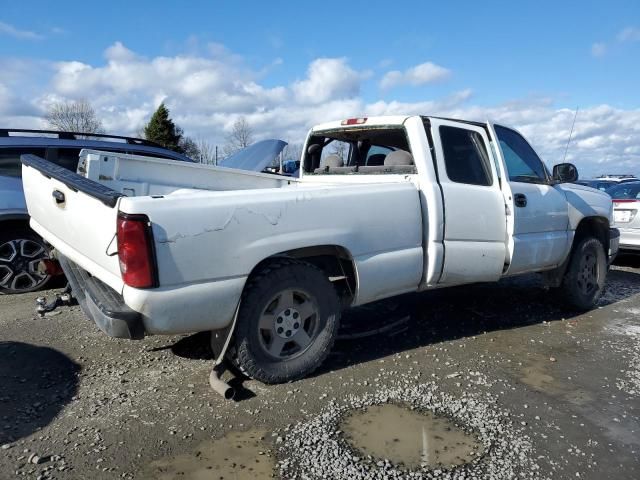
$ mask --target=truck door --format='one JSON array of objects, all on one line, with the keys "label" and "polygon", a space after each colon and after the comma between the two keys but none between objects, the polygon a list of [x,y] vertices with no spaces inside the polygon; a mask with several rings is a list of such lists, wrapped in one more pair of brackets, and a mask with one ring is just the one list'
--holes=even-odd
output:
[{"label": "truck door", "polygon": [[489,140],[486,131],[482,128],[464,123],[438,119],[430,119],[431,129],[436,156],[436,164],[444,205],[444,264],[439,284],[457,284],[496,280],[501,277],[506,259],[506,225],[505,204],[494,162],[490,158]]},{"label": "truck door", "polygon": [[522,135],[512,129],[490,123],[489,127],[493,138],[498,140],[494,145],[498,157],[505,169],[503,175],[509,180],[502,183],[508,208],[509,260],[508,275],[554,267],[564,260],[569,249],[568,212],[568,204],[564,193],[550,184],[550,177],[540,158]]}]

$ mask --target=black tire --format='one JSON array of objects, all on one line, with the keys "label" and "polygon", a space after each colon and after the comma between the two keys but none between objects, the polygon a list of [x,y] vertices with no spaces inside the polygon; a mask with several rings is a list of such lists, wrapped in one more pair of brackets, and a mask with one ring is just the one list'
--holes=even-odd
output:
[{"label": "black tire", "polygon": [[[268,384],[282,383],[297,380],[309,374],[321,365],[329,353],[337,335],[341,310],[339,298],[334,287],[323,272],[311,264],[291,259],[281,258],[268,263],[249,279],[242,296],[233,342],[228,355],[233,364],[245,375]],[[308,341],[305,347],[300,346]],[[308,316],[309,311],[315,312]]]},{"label": "black tire", "polygon": [[585,311],[593,308],[603,292],[608,267],[604,248],[601,242],[593,237],[585,237],[575,245],[562,283],[559,289],[565,303],[574,308]]},{"label": "black tire", "polygon": [[0,234],[0,293],[11,294],[32,292],[42,289],[52,277],[35,272],[35,266],[41,259],[49,257],[49,248],[41,237],[31,230],[25,227],[19,227]]}]

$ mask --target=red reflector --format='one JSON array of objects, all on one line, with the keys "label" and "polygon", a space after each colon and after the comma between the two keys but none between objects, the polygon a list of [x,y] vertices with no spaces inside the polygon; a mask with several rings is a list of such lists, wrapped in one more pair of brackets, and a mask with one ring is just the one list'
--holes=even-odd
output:
[{"label": "red reflector", "polygon": [[613,201],[614,205],[621,203],[635,203],[640,201],[640,200],[632,199],[614,199]]},{"label": "red reflector", "polygon": [[367,119],[367,117],[362,117],[360,118],[354,118],[346,119],[341,122],[341,125],[357,125],[366,123]]},{"label": "red reflector", "polygon": [[155,286],[155,266],[152,249],[152,237],[148,218],[142,215],[136,216],[119,215],[117,221],[117,246],[121,273],[124,283],[132,287],[141,288],[147,288]]}]

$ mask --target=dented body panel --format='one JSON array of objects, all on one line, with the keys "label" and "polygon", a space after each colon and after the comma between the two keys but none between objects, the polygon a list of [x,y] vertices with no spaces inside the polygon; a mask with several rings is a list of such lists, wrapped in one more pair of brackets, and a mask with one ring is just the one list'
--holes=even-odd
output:
[{"label": "dented body panel", "polygon": [[[78,171],[82,178],[65,183],[48,177],[27,165],[22,168],[32,227],[65,256],[121,295],[127,306],[140,315],[147,334],[169,334],[221,329],[231,324],[248,277],[260,263],[269,258],[310,249],[339,252],[340,260],[351,264],[348,305],[359,305],[403,293],[490,280],[526,271],[541,271],[559,267],[569,254],[576,229],[585,218],[594,217],[608,225],[612,218],[610,198],[590,188],[546,183],[535,185],[508,181],[507,164],[492,125],[416,116],[374,117],[362,124],[349,126],[337,121],[312,128],[305,146],[325,135],[363,132],[388,129],[405,134],[412,167],[396,169],[345,167],[343,175],[312,174],[315,166],[296,178],[105,152],[82,151]],[[125,285],[119,274],[118,257],[114,243],[117,213],[147,216],[151,226],[158,279],[158,287],[142,289]],[[440,135],[447,128],[473,136],[486,156],[486,183],[467,185],[445,160],[446,147]],[[112,206],[84,192],[84,185],[99,184],[112,193]],[[514,196],[526,192],[531,208],[514,205]],[[65,204],[56,204],[50,196],[53,188],[65,193]]]}]

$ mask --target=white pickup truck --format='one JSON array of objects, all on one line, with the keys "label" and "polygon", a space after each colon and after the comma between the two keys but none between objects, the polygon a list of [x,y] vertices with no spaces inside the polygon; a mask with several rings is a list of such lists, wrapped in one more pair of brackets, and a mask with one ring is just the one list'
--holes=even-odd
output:
[{"label": "white pickup truck", "polygon": [[528,142],[515,130],[494,124],[421,116],[394,116],[350,119],[319,125],[309,131],[298,176],[292,177],[134,156],[84,150],[76,174],[31,155],[23,156],[23,181],[32,228],[53,245],[83,310],[108,335],[138,339],[145,335],[213,331],[212,342],[217,354],[224,354],[249,376],[270,383],[290,381],[308,374],[324,360],[334,342],[342,309],[409,292],[479,282],[489,282],[529,272],[543,272],[549,286],[558,288],[569,307],[591,309],[602,292],[610,258],[617,252],[618,234],[612,225],[612,201],[608,195],[588,187],[566,183],[578,177],[573,164],[556,165],[552,176]]}]

